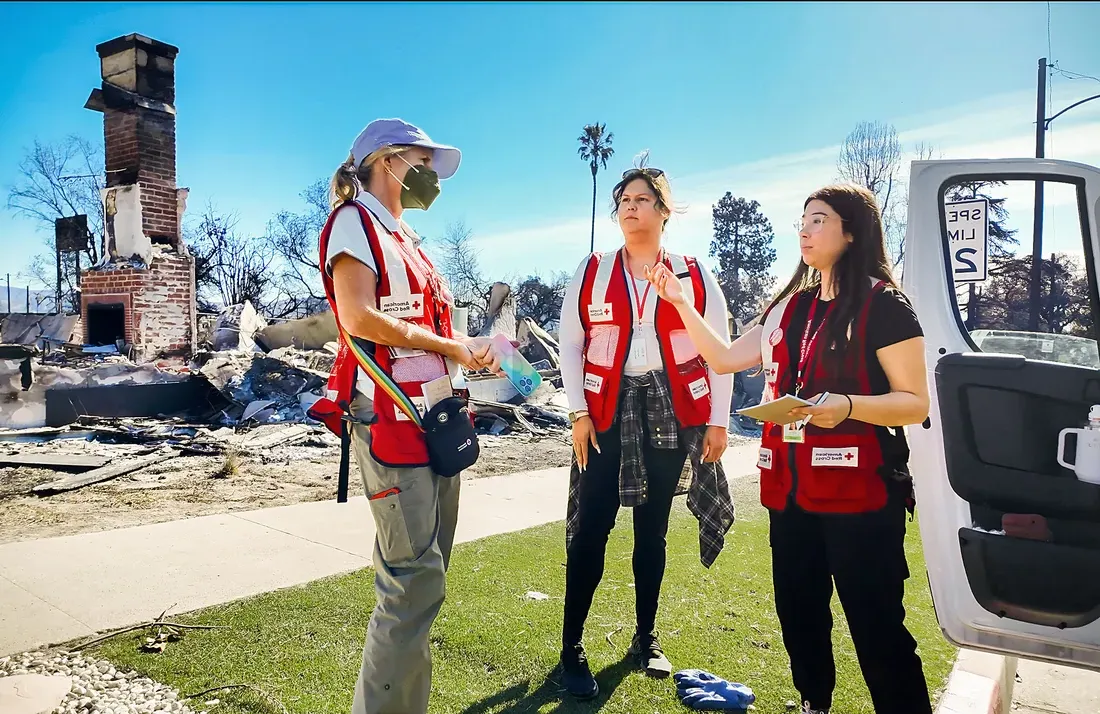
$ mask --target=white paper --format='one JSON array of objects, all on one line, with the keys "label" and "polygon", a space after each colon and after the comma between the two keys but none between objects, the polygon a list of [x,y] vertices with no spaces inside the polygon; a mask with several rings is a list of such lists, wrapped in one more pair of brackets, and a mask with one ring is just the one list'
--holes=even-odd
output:
[{"label": "white paper", "polygon": [[429,354],[424,350],[412,348],[396,347],[390,347],[392,356],[396,359],[400,359],[423,356]]},{"label": "white paper", "polygon": [[738,410],[737,413],[761,421],[779,424],[786,424],[798,421],[797,419],[788,417],[788,412],[798,407],[814,406],[813,402],[791,395],[784,395],[776,399],[766,403]]},{"label": "white paper", "polygon": [[422,389],[427,409],[429,410],[437,404],[445,399],[451,397],[453,393],[451,379],[450,375],[445,375],[424,384]]}]

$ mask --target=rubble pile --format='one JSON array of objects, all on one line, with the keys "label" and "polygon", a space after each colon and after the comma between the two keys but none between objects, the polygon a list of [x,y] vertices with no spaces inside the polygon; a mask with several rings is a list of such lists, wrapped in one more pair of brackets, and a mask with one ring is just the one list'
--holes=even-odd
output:
[{"label": "rubble pile", "polygon": [[[0,443],[37,443],[43,448],[5,457],[11,465],[26,458],[41,466],[77,474],[43,485],[52,493],[106,480],[169,457],[250,452],[260,455],[294,445],[334,446],[338,442],[306,412],[324,393],[337,350],[337,331],[330,313],[270,324],[247,303],[230,307],[208,322],[210,329],[202,347],[187,362],[180,359],[135,364],[115,346],[91,347],[70,343],[71,333],[56,341],[53,335],[71,328],[72,320],[19,326],[20,344],[0,344]],[[515,316],[515,300],[504,283],[493,285],[489,312],[476,335],[504,334],[519,343],[520,351],[544,379],[542,385],[525,399],[505,377],[482,372],[467,374],[465,385],[478,432],[487,436],[569,439],[568,405],[561,381],[559,345],[556,338],[527,316]],[[758,402],[762,376],[749,372],[736,375],[732,412]],[[757,422],[733,414],[729,431],[744,436],[760,436]],[[58,455],[60,443],[73,444],[84,442],[80,452]],[[133,446],[101,455],[92,445]],[[63,440],[48,448],[43,442]],[[13,336],[15,326],[3,332]]]},{"label": "rubble pile", "polygon": [[56,390],[79,390],[97,387],[146,385],[177,383],[189,379],[189,370],[181,366],[178,370],[165,369],[155,364],[135,364],[120,356],[104,356],[82,355],[76,358],[66,358],[63,352],[55,351],[40,357],[41,351],[29,347],[27,356],[22,359],[7,359],[0,353],[0,427],[11,429],[43,427],[47,424],[47,393]]},{"label": "rubble pile", "polygon": [[232,350],[242,350],[251,353],[256,347],[255,334],[268,326],[267,321],[258,314],[250,302],[246,300],[244,303],[228,307],[219,315],[214,324],[212,332],[212,346],[215,351]]},{"label": "rubble pile", "polygon": [[0,344],[11,345],[26,345],[33,346],[40,350],[44,350],[70,343],[80,319],[80,315],[49,315],[27,314],[12,314],[7,316],[0,328]]},{"label": "rubble pile", "polygon": [[[245,421],[260,423],[285,422],[303,422],[307,420],[305,411],[319,395],[327,380],[327,373],[296,365],[274,356],[233,352],[221,352],[201,356],[195,363],[201,363],[200,372],[231,404],[222,410],[220,423],[235,424]],[[309,362],[298,356],[297,362]]]}]

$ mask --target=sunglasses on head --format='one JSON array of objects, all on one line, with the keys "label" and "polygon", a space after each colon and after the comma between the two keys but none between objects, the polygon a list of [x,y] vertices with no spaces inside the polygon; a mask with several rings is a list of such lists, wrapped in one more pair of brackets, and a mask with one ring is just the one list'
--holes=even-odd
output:
[{"label": "sunglasses on head", "polygon": [[663,170],[655,168],[650,168],[632,168],[623,172],[622,177],[624,179],[634,175],[643,174],[655,179],[663,175],[664,174]]}]

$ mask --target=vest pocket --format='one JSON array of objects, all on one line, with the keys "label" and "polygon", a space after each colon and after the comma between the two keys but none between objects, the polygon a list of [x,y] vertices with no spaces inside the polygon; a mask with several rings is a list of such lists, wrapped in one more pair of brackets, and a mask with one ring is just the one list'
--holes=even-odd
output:
[{"label": "vest pocket", "polygon": [[799,490],[806,500],[815,505],[821,505],[821,509],[812,508],[808,510],[822,510],[844,512],[861,512],[868,509],[865,505],[869,495],[869,490],[867,482],[868,473],[864,470],[832,467],[814,467],[799,470]]},{"label": "vest pocket", "polygon": [[799,496],[814,510],[841,512],[864,512],[881,507],[886,488],[877,472],[881,462],[881,455],[875,445],[857,435],[837,434],[823,434],[815,429],[816,433],[807,433],[807,443],[796,445],[799,478],[798,483]]},{"label": "vest pocket", "polygon": [[672,330],[669,335],[673,354],[673,360],[677,365],[684,364],[699,357],[699,353],[689,335],[688,330]]},{"label": "vest pocket", "polygon": [[[383,413],[378,413],[378,420],[370,427],[372,439],[371,449],[372,457],[384,465],[392,465],[397,468],[412,468],[426,465],[428,461],[426,441],[423,433],[409,420],[397,421],[395,417],[383,417]],[[396,405],[387,398],[384,406],[375,401],[375,409],[396,410]]]},{"label": "vest pocket", "polygon": [[707,369],[706,365],[700,356],[696,356],[687,362],[681,363],[677,362],[675,367],[679,375],[690,381],[700,376],[707,376]]},{"label": "vest pocket", "polygon": [[708,377],[708,371],[704,362],[698,356],[684,364],[677,364],[675,368],[678,376],[677,380],[687,392],[687,399],[691,402],[696,402],[710,396],[710,387]]},{"label": "vest pocket", "polygon": [[586,352],[586,361],[598,367],[609,368],[614,366],[615,353],[619,340],[620,326],[612,324],[593,325],[589,328],[588,337],[588,346]]},{"label": "vest pocket", "polygon": [[426,382],[440,377],[447,373],[444,361],[440,355],[433,353],[428,353],[423,355],[393,359],[391,368],[393,381],[400,383]]},{"label": "vest pocket", "polygon": [[768,436],[770,430],[775,425],[765,424],[765,433],[759,452],[757,466],[760,473],[760,496],[761,504],[768,508],[774,508],[781,509],[786,500],[790,486],[789,471],[786,466],[788,446],[782,443],[781,438]]}]

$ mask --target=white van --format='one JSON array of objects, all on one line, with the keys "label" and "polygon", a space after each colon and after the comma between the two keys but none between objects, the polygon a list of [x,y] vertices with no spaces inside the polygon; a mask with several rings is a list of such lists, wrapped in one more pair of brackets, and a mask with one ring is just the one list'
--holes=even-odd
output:
[{"label": "white van", "polygon": [[[1073,471],[1058,464],[1060,431],[1085,425],[1091,407],[1100,403],[1100,354],[1097,349],[1100,169],[1055,159],[918,161],[912,163],[902,285],[913,302],[926,334],[931,404],[929,420],[908,429],[922,540],[936,613],[946,639],[959,646],[1100,671],[1100,486],[1079,479]],[[1038,180],[1045,194],[1039,289],[1031,290],[1034,227],[1033,196]],[[1076,440],[1067,438],[1065,458],[1073,462]]]}]

